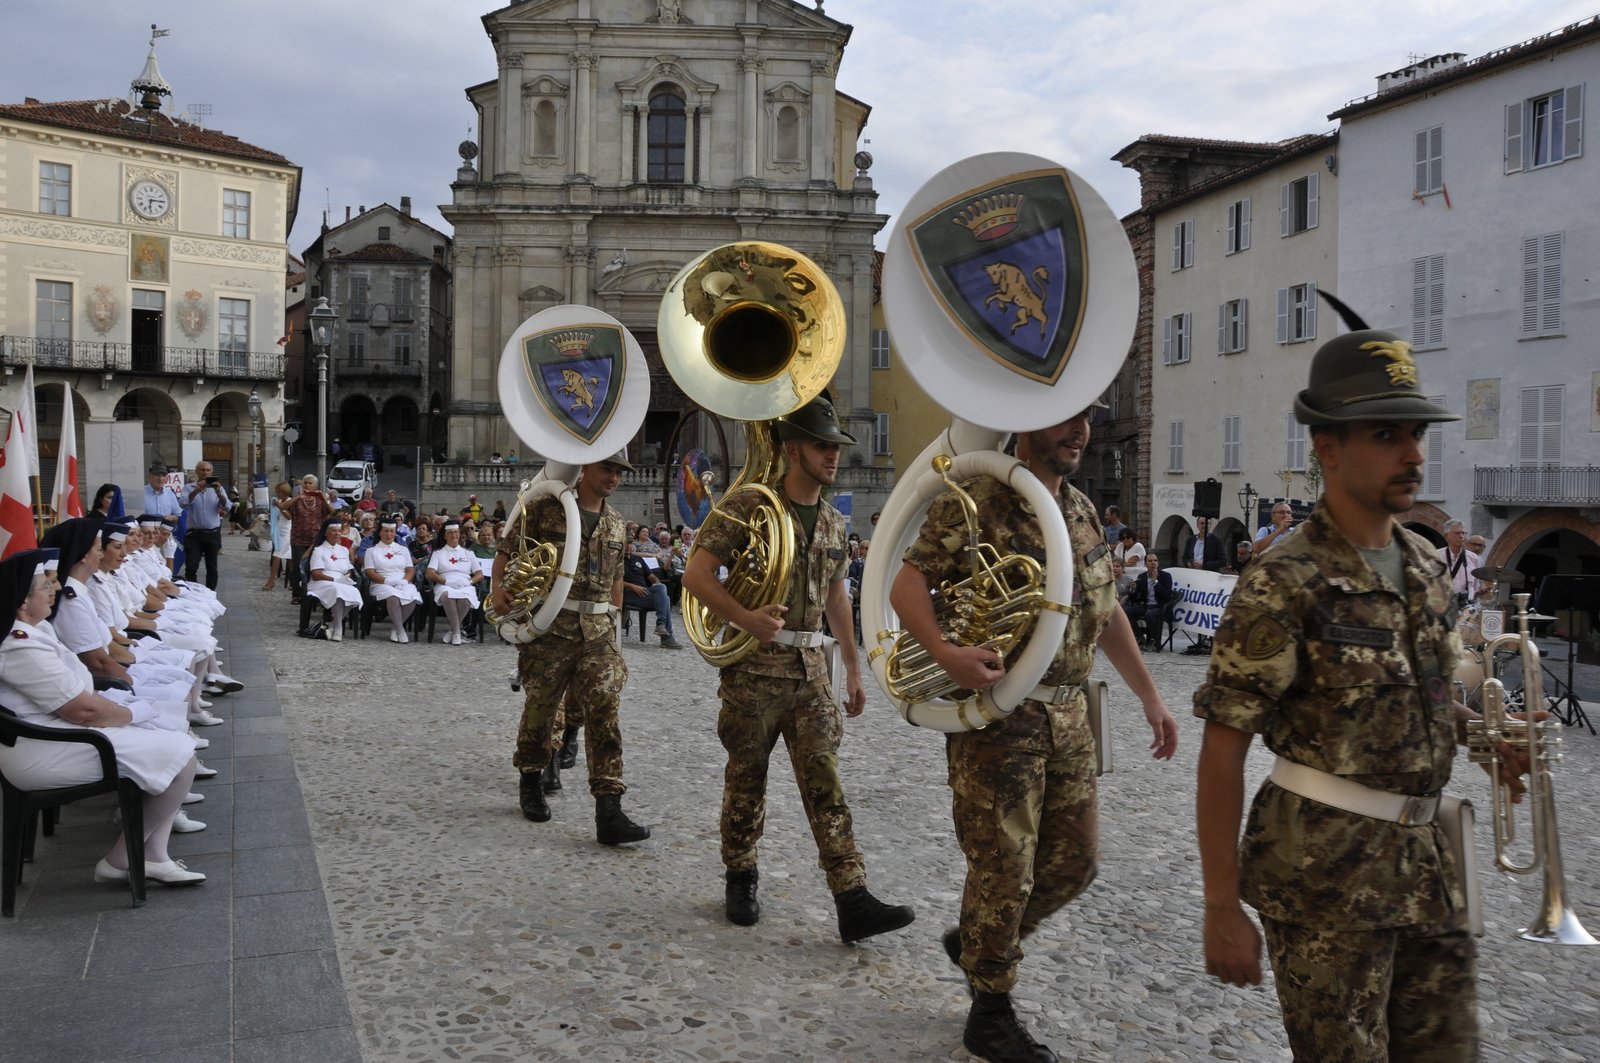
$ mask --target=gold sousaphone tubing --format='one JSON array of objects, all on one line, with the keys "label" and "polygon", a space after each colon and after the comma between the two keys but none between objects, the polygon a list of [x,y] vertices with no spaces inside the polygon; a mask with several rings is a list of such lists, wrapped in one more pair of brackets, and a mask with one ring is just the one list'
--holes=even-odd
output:
[{"label": "gold sousaphone tubing", "polygon": [[[775,490],[781,468],[770,422],[802,407],[822,392],[843,358],[846,330],[843,302],[825,273],[805,255],[775,242],[747,241],[714,247],[686,265],[669,284],[658,312],[658,339],[663,361],[672,377],[690,398],[711,412],[745,422],[747,449],[744,471],[723,498],[749,486],[762,492],[762,502],[744,522],[748,546],[727,561],[730,574],[725,586],[743,607],[754,610],[785,600],[796,553],[788,511]],[[706,659],[720,668],[732,664],[760,648],[754,637],[736,629],[685,591],[681,601],[686,635]],[[714,522],[732,519],[718,504],[700,530]]]}]

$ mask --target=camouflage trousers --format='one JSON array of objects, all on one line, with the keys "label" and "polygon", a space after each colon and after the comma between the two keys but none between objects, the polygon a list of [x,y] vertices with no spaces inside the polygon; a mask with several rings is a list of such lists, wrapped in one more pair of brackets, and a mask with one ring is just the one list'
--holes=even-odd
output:
[{"label": "camouflage trousers", "polygon": [[1295,1059],[1320,1063],[1383,1063],[1395,1059],[1424,1063],[1465,1063],[1479,1059],[1474,941],[1461,914],[1443,923],[1371,930],[1321,930],[1261,919],[1288,1037]]},{"label": "camouflage trousers", "polygon": [[584,744],[591,795],[625,794],[618,700],[627,677],[627,667],[613,640],[577,640],[548,636],[518,647],[518,667],[525,700],[518,731],[513,763],[521,771],[541,770],[549,761],[559,743],[564,723],[582,723],[588,734]]},{"label": "camouflage trousers", "polygon": [[718,736],[728,754],[721,817],[722,858],[726,868],[737,872],[757,868],[757,844],[764,831],[768,763],[779,736],[784,740],[831,893],[837,894],[866,884],[865,865],[854,839],[852,818],[839,779],[837,753],[842,734],[840,711],[825,676],[809,682],[725,670],[719,692],[722,702],[718,720]]},{"label": "camouflage trousers", "polygon": [[946,743],[955,830],[968,866],[960,918],[961,965],[979,992],[1008,993],[1016,983],[1022,940],[1091,884],[1097,872],[1097,824],[1094,744],[1081,703],[1063,743],[1050,753],[987,740],[984,731],[950,734]]}]

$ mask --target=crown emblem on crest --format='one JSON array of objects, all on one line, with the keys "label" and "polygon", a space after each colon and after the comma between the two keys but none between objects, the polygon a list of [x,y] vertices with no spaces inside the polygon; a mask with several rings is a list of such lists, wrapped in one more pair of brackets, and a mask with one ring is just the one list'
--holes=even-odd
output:
[{"label": "crown emblem on crest", "polygon": [[1012,231],[1018,224],[1020,209],[1026,198],[1023,194],[999,194],[978,199],[967,205],[953,220],[956,224],[969,229],[976,240],[985,241],[996,239]]},{"label": "crown emblem on crest", "polygon": [[558,333],[551,338],[551,342],[564,355],[573,356],[584,353],[595,338],[591,332],[570,332]]}]

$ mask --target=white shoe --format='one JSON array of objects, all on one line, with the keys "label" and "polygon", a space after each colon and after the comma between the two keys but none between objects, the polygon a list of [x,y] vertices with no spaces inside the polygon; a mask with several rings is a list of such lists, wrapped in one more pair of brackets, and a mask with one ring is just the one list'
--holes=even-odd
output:
[{"label": "white shoe", "polygon": [[392,630],[389,639],[392,642],[398,644],[401,640],[398,630]]},{"label": "white shoe", "polygon": [[203,706],[189,715],[189,724],[197,726],[212,726],[219,725],[225,722],[223,719],[209,712]]},{"label": "white shoe", "polygon": [[191,729],[188,734],[194,745],[194,750],[199,751],[208,748],[210,744],[209,740],[198,736]]},{"label": "white shoe", "polygon": [[205,830],[207,825],[203,822],[190,818],[181,809],[175,813],[172,823],[172,831],[178,833],[190,833]]},{"label": "white shoe", "polygon": [[202,883],[206,878],[205,874],[189,871],[183,861],[169,860],[162,863],[145,862],[145,874],[147,880],[165,885],[190,885]]},{"label": "white shoe", "polygon": [[212,707],[214,703],[205,699],[204,697],[196,698],[197,708],[202,709],[208,709]]},{"label": "white shoe", "polygon": [[205,795],[194,792],[189,792],[180,804],[184,805],[188,805],[200,803],[205,800]]},{"label": "white shoe", "polygon": [[464,645],[465,641],[461,633],[457,632],[454,637],[454,645],[459,646]]},{"label": "white shoe", "polygon": [[328,640],[334,642],[342,642],[342,629],[337,626],[328,630]]},{"label": "white shoe", "polygon": [[407,644],[411,641],[408,633],[403,627],[398,633],[399,636],[398,641],[403,644]]},{"label": "white shoe", "polygon": [[217,776],[218,770],[210,768],[197,760],[197,769],[195,775],[195,779],[208,779]]},{"label": "white shoe", "polygon": [[227,693],[235,692],[244,689],[243,683],[219,671],[208,674],[205,678],[207,683],[218,687]]},{"label": "white shoe", "polygon": [[94,870],[94,881],[98,883],[127,883],[129,879],[129,874],[127,870],[112,867],[103,857],[97,864]]}]

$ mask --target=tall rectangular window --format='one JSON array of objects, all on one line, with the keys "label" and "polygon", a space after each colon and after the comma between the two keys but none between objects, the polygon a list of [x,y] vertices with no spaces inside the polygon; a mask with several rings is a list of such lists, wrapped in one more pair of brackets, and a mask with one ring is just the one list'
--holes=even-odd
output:
[{"label": "tall rectangular window", "polygon": [[1237,415],[1223,417],[1222,472],[1238,472],[1240,468],[1241,430],[1241,417]]},{"label": "tall rectangular window", "polygon": [[1280,236],[1288,236],[1317,227],[1319,218],[1319,173],[1313,172],[1305,177],[1281,185],[1280,224]]},{"label": "tall rectangular window", "polygon": [[1526,337],[1562,334],[1562,305],[1564,233],[1557,232],[1525,238],[1522,247],[1522,308],[1521,335]]},{"label": "tall rectangular window", "polygon": [[1231,204],[1227,209],[1226,253],[1232,255],[1250,248],[1251,201],[1248,197]]},{"label": "tall rectangular window", "polygon": [[685,159],[687,116],[684,98],[672,89],[661,89],[650,97],[647,121],[647,178],[649,182],[682,183],[685,179]]},{"label": "tall rectangular window", "polygon": [[1315,282],[1277,289],[1277,342],[1288,343],[1316,339],[1316,287]]},{"label": "tall rectangular window", "polygon": [[410,332],[404,331],[396,331],[391,336],[391,361],[396,366],[410,366],[412,357],[412,336]]},{"label": "tall rectangular window", "polygon": [[1541,465],[1559,465],[1562,459],[1563,385],[1551,385],[1523,388],[1520,392],[1519,464],[1526,466]]},{"label": "tall rectangular window", "polygon": [[413,277],[409,275],[397,275],[392,278],[391,318],[395,320],[413,320]]},{"label": "tall rectangular window", "polygon": [[1444,345],[1444,255],[1440,254],[1413,259],[1413,282],[1411,343],[1414,348],[1436,348]]},{"label": "tall rectangular window", "polygon": [[886,413],[875,413],[872,442],[874,456],[884,456],[890,454],[890,415]]},{"label": "tall rectangular window", "polygon": [[72,283],[38,279],[36,287],[35,336],[40,348],[40,353],[62,358],[69,354],[72,335]]},{"label": "tall rectangular window", "polygon": [[1440,192],[1443,186],[1442,126],[1436,126],[1418,131],[1414,134],[1414,195],[1425,196]]},{"label": "tall rectangular window", "polygon": [[888,330],[883,328],[871,329],[871,357],[870,368],[875,369],[890,369],[890,343]]},{"label": "tall rectangular window", "polygon": [[1248,300],[1241,298],[1219,304],[1218,330],[1218,354],[1243,352],[1247,346],[1247,320]]},{"label": "tall rectangular window", "polygon": [[[1424,442],[1423,482],[1417,496],[1422,499],[1437,501],[1444,499],[1444,452],[1443,423],[1435,422],[1428,426]],[[1445,395],[1428,396],[1428,401],[1442,406],[1445,401]]]},{"label": "tall rectangular window", "polygon": [[1508,105],[1505,109],[1504,170],[1508,173],[1556,164],[1582,155],[1584,94],[1584,85],[1580,84]]},{"label": "tall rectangular window", "polygon": [[348,360],[349,366],[364,366],[366,355],[367,333],[361,329],[351,329],[348,334],[347,346]]},{"label": "tall rectangular window", "polygon": [[1192,266],[1194,261],[1195,221],[1191,219],[1180,223],[1173,228],[1172,270],[1177,271]]},{"label": "tall rectangular window", "polygon": [[1184,463],[1184,421],[1176,420],[1169,423],[1169,455],[1167,472],[1172,473],[1181,473],[1185,472]]},{"label": "tall rectangular window", "polygon": [[1176,364],[1185,363],[1190,360],[1191,348],[1192,316],[1186,312],[1163,320],[1163,364]]},{"label": "tall rectangular window", "polygon": [[1291,471],[1304,471],[1307,463],[1307,446],[1308,434],[1306,426],[1298,422],[1294,414],[1290,412],[1286,419],[1286,437],[1287,443],[1286,468]]},{"label": "tall rectangular window", "polygon": [[40,213],[67,216],[71,215],[71,167],[65,164],[46,162],[41,162],[39,186],[40,192]]},{"label": "tall rectangular window", "polygon": [[248,368],[250,304],[248,300],[227,298],[220,298],[218,312],[218,346],[220,366],[225,369],[244,370]]},{"label": "tall rectangular window", "polygon": [[351,273],[348,279],[349,299],[346,311],[347,317],[352,320],[367,320],[369,315],[368,300],[370,277],[362,273]]},{"label": "tall rectangular window", "polygon": [[223,192],[223,236],[229,238],[250,239],[251,194],[246,191],[226,189]]}]

